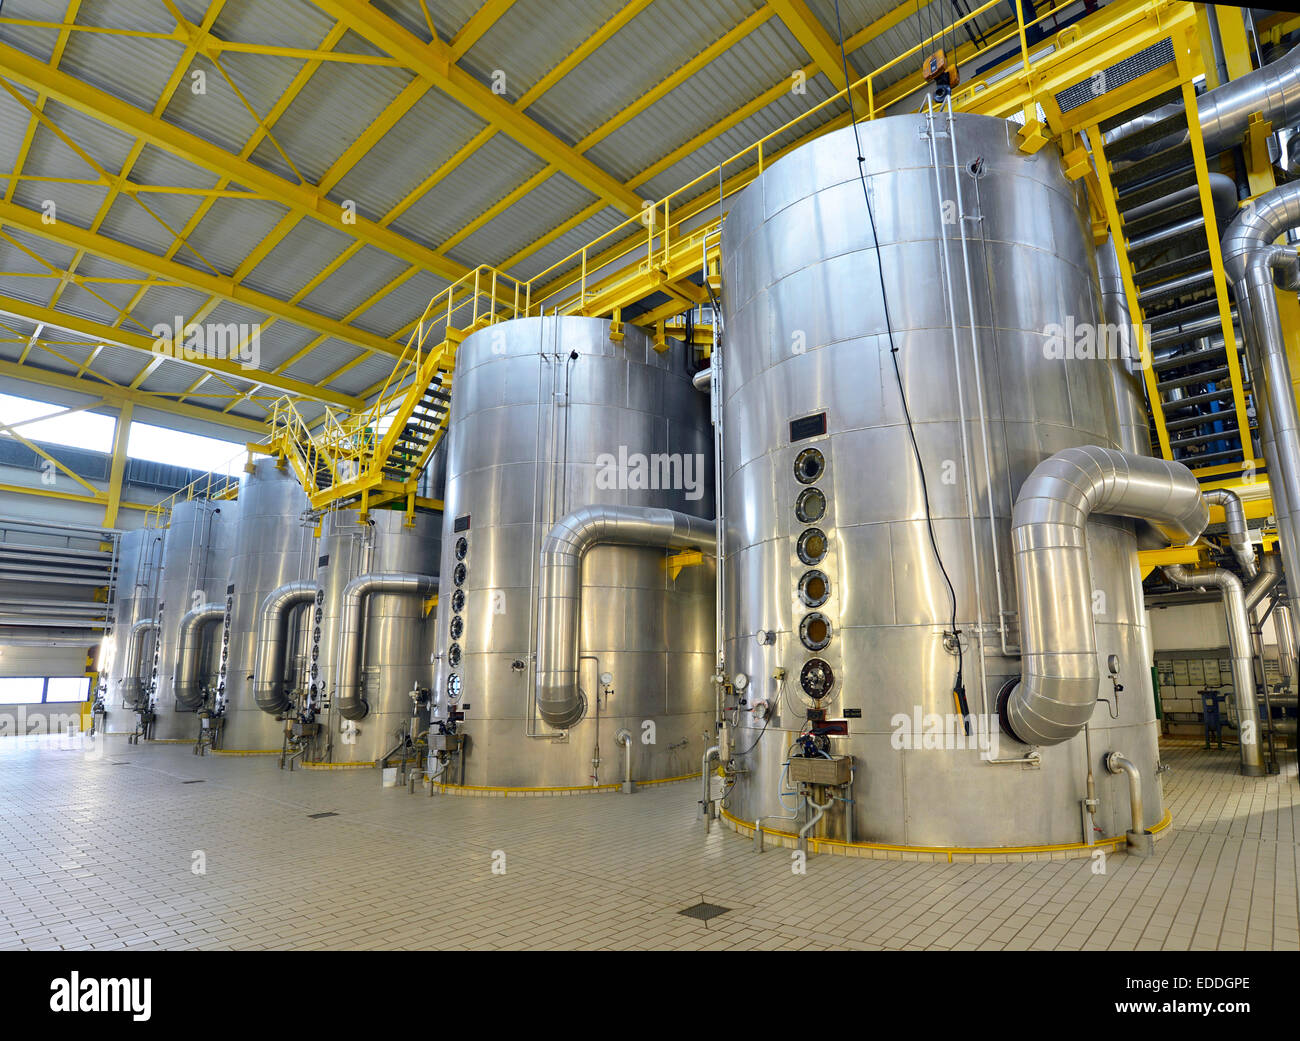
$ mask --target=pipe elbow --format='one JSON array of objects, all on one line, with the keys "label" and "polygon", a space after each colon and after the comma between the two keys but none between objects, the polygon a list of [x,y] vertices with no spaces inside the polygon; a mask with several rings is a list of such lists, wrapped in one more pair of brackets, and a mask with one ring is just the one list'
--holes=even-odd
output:
[{"label": "pipe elbow", "polygon": [[1026,744],[1051,745],[1069,740],[1087,724],[1095,708],[1101,677],[1090,601],[1093,586],[1088,562],[1086,526],[1092,514],[1120,516],[1149,522],[1172,544],[1195,542],[1208,522],[1208,510],[1195,477],[1184,465],[1096,446],[1067,448],[1042,461],[1024,482],[1013,508],[1011,532],[1021,625],[1023,674],[1019,683],[1007,685],[999,699],[999,712],[1004,731]]}]

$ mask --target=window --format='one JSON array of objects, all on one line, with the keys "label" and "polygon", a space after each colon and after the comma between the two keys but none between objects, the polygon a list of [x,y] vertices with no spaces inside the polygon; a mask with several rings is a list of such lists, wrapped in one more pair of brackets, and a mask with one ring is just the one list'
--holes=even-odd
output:
[{"label": "window", "polygon": [[30,440],[101,452],[111,452],[115,427],[115,418],[86,411],[41,420],[62,410],[66,407],[0,393],[0,413],[7,424],[16,425],[16,432]]},{"label": "window", "polygon": [[0,677],[0,705],[85,702],[88,698],[90,680],[86,677]]},{"label": "window", "polygon": [[46,680],[45,702],[81,702],[87,700],[89,693],[89,678],[83,677],[51,677]]},{"label": "window", "polygon": [[128,457],[222,474],[238,474],[244,463],[246,455],[243,445],[236,443],[138,422],[134,422],[130,429],[127,452]]},{"label": "window", "polygon": [[45,679],[40,677],[0,677],[0,704],[38,703],[43,701]]}]

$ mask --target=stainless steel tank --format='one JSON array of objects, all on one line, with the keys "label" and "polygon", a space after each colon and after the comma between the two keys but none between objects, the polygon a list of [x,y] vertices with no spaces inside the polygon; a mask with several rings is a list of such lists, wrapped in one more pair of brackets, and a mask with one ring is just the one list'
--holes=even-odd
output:
[{"label": "stainless steel tank", "polygon": [[[228,612],[220,631],[223,666],[219,673],[226,711],[223,744],[229,750],[265,750],[282,746],[284,724],[259,708],[254,697],[253,679],[259,609],[268,593],[289,581],[312,578],[315,572],[314,523],[306,517],[309,502],[291,470],[259,458],[240,479],[239,516],[227,579],[214,599],[225,604]],[[304,685],[309,628],[301,608],[292,614],[285,661],[292,686]]]},{"label": "stainless steel tank", "polygon": [[[156,717],[154,738],[166,740],[194,739],[197,735],[196,704],[183,704],[175,695],[174,681],[181,620],[188,611],[204,603],[223,598],[239,506],[235,502],[197,499],[177,502],[170,511],[163,551],[155,615],[158,625],[152,673]],[[210,682],[216,679],[220,630],[210,629],[207,635],[209,650],[202,658],[206,666],[204,674]]]},{"label": "stainless steel tank", "polygon": [[134,717],[127,702],[133,700],[137,689],[146,691],[157,637],[152,631],[139,633],[138,676],[127,676],[133,625],[139,621],[154,618],[158,580],[165,534],[164,529],[142,528],[123,533],[119,542],[111,629],[102,640],[99,667],[104,686],[106,708],[111,713],[118,713],[110,722],[110,731],[133,730]]},{"label": "stainless steel tank", "polygon": [[[662,548],[600,544],[587,553],[582,568],[580,685],[586,697],[586,715],[566,732],[556,731],[539,718],[534,697],[539,558],[545,538],[555,522],[591,503],[666,508],[699,517],[713,518],[712,449],[706,399],[693,389],[682,344],[658,354],[643,331],[627,326],[621,343],[610,340],[610,322],[583,318],[546,318],[510,321],[474,333],[459,347],[451,412],[437,626],[436,717],[463,710],[469,741],[464,783],[475,786],[552,787],[616,783],[622,779],[622,751],[615,737],[624,728],[631,734],[633,779],[667,778],[692,773],[711,729],[714,640],[713,562],[672,570]],[[654,459],[687,467],[666,481],[645,473]]]},{"label": "stainless steel tank", "polygon": [[392,749],[399,732],[412,716],[411,688],[429,689],[432,677],[431,659],[435,616],[424,612],[425,596],[377,593],[364,599],[359,691],[369,709],[361,720],[345,719],[333,695],[339,690],[344,634],[341,623],[347,586],[364,574],[436,574],[440,553],[441,516],[417,512],[408,528],[404,510],[372,510],[367,524],[358,524],[359,512],[351,510],[335,511],[323,517],[315,577],[320,588],[319,603],[313,607],[313,636],[308,658],[309,683],[318,703],[329,702],[330,710],[320,718],[324,726],[323,740],[315,743],[316,756],[331,762],[370,762]]},{"label": "stainless steel tank", "polygon": [[[999,688],[1020,676],[1018,607],[1009,534],[1012,502],[1034,465],[1068,445],[1122,447],[1112,358],[1093,359],[1073,341],[1100,324],[1103,306],[1083,189],[1065,177],[1058,151],[1050,145],[1031,155],[1018,148],[1017,125],[996,119],[939,112],[870,122],[833,132],[777,161],[736,198],[723,227],[724,346],[722,368],[727,670],[751,678],[744,704],[728,715],[741,772],[724,806],[735,818],[797,832],[787,754],[813,708],[847,731],[829,738],[830,753],[854,756],[853,803],[832,805],[816,834],[834,837],[861,841],[953,848],[1080,843],[1088,765],[1083,734],[1025,760],[1030,749],[999,730],[994,707]],[[1140,768],[1147,827],[1163,817],[1147,634],[1132,521],[1095,516],[1086,527],[1101,677],[1114,657],[1121,694],[1103,679],[1090,729],[1101,832],[1110,837],[1126,833],[1130,804],[1124,778],[1106,774],[1100,757],[1118,749]],[[930,746],[913,728],[957,713],[949,593],[931,544],[926,495],[936,544],[955,591],[968,705],[977,716],[968,748]],[[980,751],[980,732],[991,731],[998,753]],[[761,702],[776,711],[766,727],[753,708]]]}]

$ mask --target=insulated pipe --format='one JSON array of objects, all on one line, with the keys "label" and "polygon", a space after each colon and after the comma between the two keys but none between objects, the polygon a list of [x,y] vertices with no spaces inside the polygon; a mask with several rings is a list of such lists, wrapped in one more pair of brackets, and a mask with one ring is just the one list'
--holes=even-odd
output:
[{"label": "insulated pipe", "polygon": [[1256,688],[1253,664],[1253,645],[1243,586],[1239,578],[1231,572],[1215,567],[1191,570],[1180,564],[1163,568],[1164,575],[1177,585],[1185,588],[1212,587],[1219,589],[1223,600],[1231,660],[1234,702],[1238,719],[1241,773],[1246,776],[1261,776],[1265,773],[1262,751],[1259,741],[1259,713],[1256,702]]},{"label": "insulated pipe", "polygon": [[133,624],[129,633],[123,672],[122,692],[124,705],[136,705],[144,687],[140,674],[141,663],[143,659],[143,645],[146,633],[157,632],[159,627],[156,619],[140,619]]},{"label": "insulated pipe", "polygon": [[174,697],[184,708],[193,710],[201,707],[204,699],[202,693],[198,688],[197,677],[203,627],[221,621],[225,615],[225,606],[221,603],[211,602],[187,612],[181,619],[173,688]]},{"label": "insulated pipe", "polygon": [[254,670],[254,696],[258,707],[269,714],[276,715],[291,707],[291,701],[284,689],[285,647],[289,614],[295,607],[316,601],[318,587],[315,581],[301,580],[285,584],[273,590],[264,598],[258,615],[256,652]]},{"label": "insulated pipe", "polygon": [[1093,587],[1087,553],[1086,525],[1092,513],[1143,519],[1157,528],[1168,544],[1185,545],[1199,538],[1209,519],[1196,477],[1181,463],[1128,454],[1097,446],[1066,448],[1038,464],[1021,488],[1013,508],[1011,532],[1019,603],[1023,673],[1019,682],[1004,688],[997,701],[1003,729],[1025,744],[1054,745],[1070,739],[1092,718],[1101,679],[1091,605]]},{"label": "insulated pipe", "polygon": [[709,764],[714,759],[720,757],[720,745],[715,745],[707,747],[702,756],[701,774],[703,786],[702,798],[700,803],[706,826],[706,833],[709,829],[709,823],[712,817],[712,802],[710,798],[710,783]]},{"label": "insulated pipe", "polygon": [[[1275,127],[1294,125],[1300,118],[1300,48],[1294,48],[1277,61],[1202,94],[1197,100],[1197,113],[1207,155],[1214,155],[1231,147],[1241,139],[1252,115],[1258,112]],[[1183,113],[1181,101],[1148,112],[1106,134],[1104,139],[1108,151],[1119,149],[1124,141],[1170,117]],[[1140,158],[1188,142],[1188,132],[1184,129],[1158,138],[1130,152],[1124,153],[1123,158]]]},{"label": "insulated pipe", "polygon": [[1131,809],[1131,827],[1126,836],[1128,850],[1140,856],[1150,856],[1153,852],[1153,842],[1149,832],[1144,827],[1144,811],[1141,787],[1141,775],[1136,766],[1120,752],[1114,751],[1107,754],[1105,764],[1108,771],[1113,774],[1126,773],[1128,780]]},{"label": "insulated pipe", "polygon": [[365,718],[369,707],[360,693],[360,677],[362,653],[362,634],[365,618],[364,610],[367,598],[372,595],[411,595],[430,596],[438,590],[438,576],[409,573],[366,573],[350,581],[344,589],[340,614],[340,649],[334,702],[342,718],[356,721]]},{"label": "insulated pipe", "polygon": [[634,790],[631,763],[632,741],[631,732],[625,728],[621,728],[615,735],[616,742],[624,748],[624,766],[622,792],[631,794]]},{"label": "insulated pipe", "polygon": [[578,686],[579,622],[582,587],[582,560],[587,551],[598,545],[610,544],[675,549],[694,549],[716,555],[716,522],[663,508],[590,504],[557,521],[545,538],[540,556],[536,701],[539,714],[549,726],[563,731],[575,725],[586,712],[586,699]]},{"label": "insulated pipe", "polygon": [[706,394],[710,394],[713,373],[711,365],[703,368],[692,377],[692,385],[696,390]]},{"label": "insulated pipe", "polygon": [[1275,553],[1261,554],[1258,572],[1252,582],[1245,588],[1245,604],[1248,611],[1253,610],[1262,599],[1270,593],[1280,580],[1281,574],[1279,555]]},{"label": "insulated pipe", "polygon": [[1279,602],[1274,613],[1274,625],[1277,638],[1280,677],[1284,685],[1289,687],[1295,672],[1296,654],[1295,644],[1292,635],[1290,609],[1288,605]]},{"label": "insulated pipe", "polygon": [[1149,426],[1140,379],[1134,367],[1136,356],[1132,343],[1132,323],[1113,238],[1096,251],[1104,322],[1118,333],[1115,340],[1120,362],[1109,367],[1121,433],[1118,439],[1120,450],[1133,455],[1151,455]]},{"label": "insulated pipe", "polygon": [[[1274,283],[1274,270],[1281,272],[1283,284],[1294,289],[1297,273],[1297,259],[1294,250],[1272,244],[1287,231],[1300,225],[1300,182],[1292,182],[1261,195],[1234,220],[1223,239],[1223,257],[1227,275],[1231,279],[1245,335],[1252,371],[1263,381],[1266,412],[1261,428],[1267,427],[1275,453],[1268,459],[1280,538],[1286,569],[1300,576],[1300,414],[1297,409]],[[1293,625],[1300,622],[1300,581],[1290,583],[1289,597]]]},{"label": "insulated pipe", "polygon": [[1235,492],[1225,488],[1207,490],[1203,493],[1206,503],[1224,508],[1230,546],[1247,579],[1256,578],[1257,570],[1253,545],[1250,541],[1244,507],[1240,498]]}]

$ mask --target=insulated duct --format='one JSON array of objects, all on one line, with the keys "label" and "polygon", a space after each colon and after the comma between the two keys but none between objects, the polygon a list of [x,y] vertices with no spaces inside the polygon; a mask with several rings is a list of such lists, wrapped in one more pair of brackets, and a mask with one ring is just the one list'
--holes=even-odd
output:
[{"label": "insulated duct", "polygon": [[198,687],[197,677],[202,638],[202,631],[206,626],[220,622],[226,616],[224,603],[206,603],[188,612],[182,617],[179,628],[179,639],[173,686],[173,693],[178,703],[185,709],[196,710],[202,706],[204,699],[202,691]]},{"label": "insulated duct", "polygon": [[591,505],[573,512],[555,524],[545,538],[541,552],[538,603],[538,637],[536,691],[537,710],[547,725],[562,730],[574,726],[586,712],[586,700],[578,685],[579,623],[582,587],[582,560],[586,552],[596,545],[612,544],[670,549],[697,549],[713,557],[717,550],[716,522],[664,508],[605,505]]},{"label": "insulated duct", "polygon": [[[1266,430],[1274,451],[1267,459],[1284,562],[1290,572],[1300,574],[1300,555],[1297,551],[1300,528],[1300,425],[1274,283],[1274,271],[1281,273],[1280,285],[1294,290],[1299,274],[1295,249],[1272,245],[1285,232],[1300,225],[1300,182],[1292,182],[1265,193],[1241,211],[1223,238],[1223,257],[1242,321],[1251,368],[1263,382],[1261,434]],[[1300,582],[1289,583],[1292,624],[1300,623]]]},{"label": "insulated duct", "polygon": [[[1206,92],[1197,99],[1198,118],[1207,155],[1215,155],[1240,142],[1252,114],[1260,113],[1277,128],[1293,125],[1300,119],[1300,47],[1296,47],[1275,62]],[[1189,133],[1184,129],[1161,135],[1157,127],[1166,120],[1183,117],[1182,102],[1174,102],[1146,113],[1106,134],[1104,138],[1108,151],[1143,133],[1157,135],[1137,149],[1125,151],[1125,158],[1147,156],[1187,142]]]},{"label": "insulated duct", "polygon": [[135,622],[130,629],[122,675],[122,704],[129,706],[138,705],[140,696],[144,689],[144,684],[140,675],[143,656],[143,645],[146,634],[152,632],[156,633],[159,629],[158,622],[154,619],[142,619]]},{"label": "insulated duct", "polygon": [[1207,504],[1221,507],[1224,511],[1230,547],[1247,580],[1256,578],[1257,570],[1253,545],[1250,540],[1244,507],[1240,498],[1235,492],[1225,488],[1206,490],[1203,495]]},{"label": "insulated duct", "polygon": [[1281,567],[1279,555],[1275,552],[1261,555],[1258,571],[1250,584],[1245,590],[1245,602],[1248,610],[1253,610],[1272,590],[1281,579]]},{"label": "insulated duct", "polygon": [[1290,608],[1285,604],[1279,603],[1275,609],[1274,621],[1279,659],[1279,672],[1282,683],[1289,688],[1296,669],[1296,646],[1292,637]]},{"label": "insulated duct", "polygon": [[293,608],[316,601],[318,587],[314,581],[301,580],[285,584],[271,591],[263,600],[258,616],[256,653],[254,669],[254,697],[258,707],[269,714],[276,715],[291,707],[291,701],[284,689],[285,647],[289,615]]},{"label": "insulated duct", "polygon": [[1119,363],[1109,366],[1120,427],[1119,445],[1122,451],[1135,455],[1151,455],[1148,420],[1141,380],[1135,367],[1137,353],[1133,346],[1131,335],[1132,323],[1113,238],[1108,238],[1105,244],[1096,250],[1104,322],[1116,332],[1118,339],[1116,345]]},{"label": "insulated duct", "polygon": [[1216,567],[1192,570],[1180,565],[1163,567],[1164,575],[1177,585],[1185,588],[1216,587],[1222,594],[1231,660],[1234,701],[1238,721],[1242,775],[1261,776],[1265,773],[1261,746],[1259,742],[1259,714],[1256,704],[1256,688],[1253,661],[1253,646],[1243,584],[1234,573]]},{"label": "insulated duct", "polygon": [[372,595],[410,595],[431,596],[438,591],[438,576],[395,572],[362,574],[348,583],[343,592],[340,622],[340,649],[338,661],[334,702],[341,716],[349,720],[360,720],[368,714],[369,707],[359,691],[366,601]]},{"label": "insulated duct", "polygon": [[1096,704],[1101,676],[1091,609],[1093,587],[1087,553],[1086,524],[1094,512],[1143,520],[1154,526],[1170,545],[1194,543],[1208,523],[1208,511],[1195,476],[1180,463],[1129,454],[1097,446],[1066,448],[1038,464],[1022,486],[1013,508],[1011,533],[1019,602],[1023,676],[998,697],[1003,728],[1025,744],[1053,745],[1070,739],[1090,720]]}]

